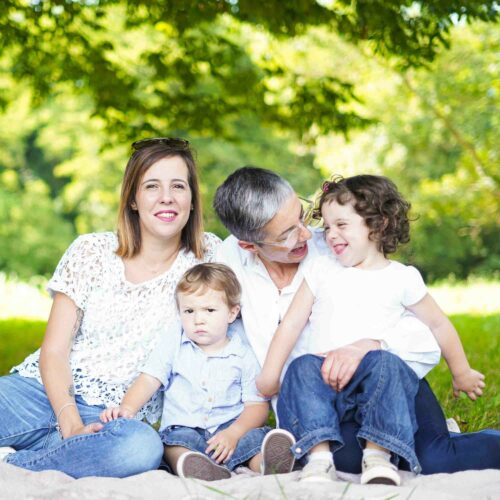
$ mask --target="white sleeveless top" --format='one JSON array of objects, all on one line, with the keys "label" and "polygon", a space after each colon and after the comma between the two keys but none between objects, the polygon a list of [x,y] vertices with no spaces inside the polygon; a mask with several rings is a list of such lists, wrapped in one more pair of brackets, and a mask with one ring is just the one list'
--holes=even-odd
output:
[{"label": "white sleeveless top", "polygon": [[[83,312],[82,322],[74,340],[70,355],[70,362],[76,394],[82,396],[86,403],[92,405],[118,406],[129,386],[138,375],[138,370],[149,356],[165,328],[171,323],[171,319],[177,314],[174,293],[176,285],[184,272],[195,264],[214,260],[215,250],[220,242],[218,237],[210,233],[205,233],[206,254],[200,261],[190,252],[181,250],[170,269],[161,275],[139,284],[130,283],[125,277],[123,260],[115,254],[119,240],[114,232],[83,234],[73,242],[62,257],[48,285],[48,290],[53,297],[56,292],[65,293]],[[40,348],[12,370],[23,376],[35,378],[42,384],[39,369]],[[146,417],[150,422],[157,421],[161,413],[162,399],[156,394],[138,414],[138,418]]]}]

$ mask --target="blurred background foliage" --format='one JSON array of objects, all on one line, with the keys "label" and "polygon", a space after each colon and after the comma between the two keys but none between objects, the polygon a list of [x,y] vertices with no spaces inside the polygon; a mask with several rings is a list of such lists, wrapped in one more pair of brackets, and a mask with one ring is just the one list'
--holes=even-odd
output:
[{"label": "blurred background foliage", "polygon": [[182,136],[190,139],[198,153],[207,227],[222,237],[226,234],[211,210],[212,193],[231,171],[248,163],[273,169],[288,178],[302,196],[313,197],[323,178],[336,174],[376,173],[390,176],[413,203],[412,242],[402,251],[404,259],[418,266],[429,280],[452,276],[495,275],[500,267],[499,155],[500,39],[497,23],[498,5],[493,1],[370,1],[314,0],[257,2],[246,0],[178,1],[103,0],[3,0],[0,13],[0,271],[23,278],[50,274],[70,241],[79,233],[113,229],[122,174],[133,140],[150,136]]}]

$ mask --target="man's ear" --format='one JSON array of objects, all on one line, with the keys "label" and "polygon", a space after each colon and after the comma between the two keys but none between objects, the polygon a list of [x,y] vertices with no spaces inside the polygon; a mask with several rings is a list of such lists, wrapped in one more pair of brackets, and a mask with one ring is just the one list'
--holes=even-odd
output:
[{"label": "man's ear", "polygon": [[238,240],[238,246],[244,250],[245,250],[249,251],[253,253],[257,253],[257,244],[255,243],[248,242],[246,241]]}]

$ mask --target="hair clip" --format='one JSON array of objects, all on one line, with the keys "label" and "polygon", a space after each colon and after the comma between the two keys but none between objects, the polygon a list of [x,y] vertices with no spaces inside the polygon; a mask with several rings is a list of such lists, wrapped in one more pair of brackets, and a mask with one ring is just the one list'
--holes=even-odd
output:
[{"label": "hair clip", "polygon": [[325,181],[322,186],[322,191],[327,194],[330,189],[330,181]]}]

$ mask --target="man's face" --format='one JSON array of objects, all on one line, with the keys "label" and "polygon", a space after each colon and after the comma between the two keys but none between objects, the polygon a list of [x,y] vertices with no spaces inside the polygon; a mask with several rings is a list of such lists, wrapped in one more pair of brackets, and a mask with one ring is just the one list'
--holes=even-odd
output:
[{"label": "man's face", "polygon": [[255,243],[248,249],[258,254],[261,259],[273,262],[288,264],[298,264],[305,258],[308,252],[307,240],[311,238],[311,233],[303,223],[304,210],[300,201],[297,196],[294,194],[284,202],[281,208],[271,220],[263,227],[265,236],[261,242]]}]

